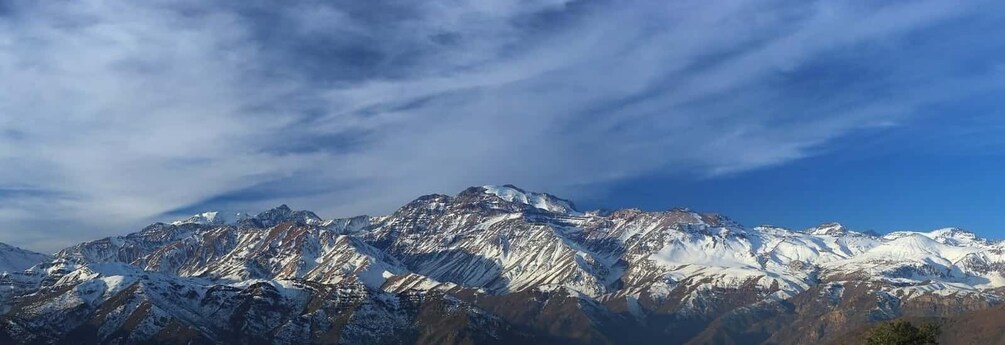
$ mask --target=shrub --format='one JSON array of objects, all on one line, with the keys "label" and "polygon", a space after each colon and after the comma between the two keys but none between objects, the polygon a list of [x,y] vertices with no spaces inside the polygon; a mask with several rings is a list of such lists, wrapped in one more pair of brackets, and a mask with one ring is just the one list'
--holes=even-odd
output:
[{"label": "shrub", "polygon": [[938,345],[936,339],[940,333],[939,327],[934,324],[924,324],[920,327],[915,326],[909,322],[900,320],[881,324],[872,330],[866,340],[866,344],[871,345]]}]

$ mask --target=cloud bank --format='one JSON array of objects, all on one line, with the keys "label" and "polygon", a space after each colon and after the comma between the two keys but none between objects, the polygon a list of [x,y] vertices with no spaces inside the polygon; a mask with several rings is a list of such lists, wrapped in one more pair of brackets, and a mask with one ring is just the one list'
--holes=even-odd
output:
[{"label": "cloud bank", "polygon": [[265,1],[207,3],[203,1],[0,1],[0,241],[50,251],[81,240],[128,232],[142,224],[201,209],[258,210],[283,202],[331,216],[386,212],[418,195],[436,192],[452,193],[468,185],[511,183],[574,197],[612,181],[655,174],[708,178],[778,165],[829,150],[851,133],[910,125],[918,109],[1002,85],[1003,63],[988,56],[1002,47],[993,36],[1003,7],[995,2],[909,1],[898,2],[772,1],[480,1],[470,0],[272,3]]}]

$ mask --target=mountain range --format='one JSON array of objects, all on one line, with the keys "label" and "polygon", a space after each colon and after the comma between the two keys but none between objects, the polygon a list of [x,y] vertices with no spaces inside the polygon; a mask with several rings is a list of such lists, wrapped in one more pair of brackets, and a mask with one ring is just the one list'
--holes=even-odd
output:
[{"label": "mountain range", "polygon": [[677,344],[803,344],[840,343],[879,321],[902,318],[930,320],[944,325],[943,342],[1000,343],[1005,333],[976,320],[1001,320],[1005,281],[1005,242],[988,240],[957,228],[881,234],[853,231],[833,222],[801,231],[772,226],[745,227],[722,215],[682,209],[652,212],[635,209],[580,211],[568,200],[507,185],[468,188],[453,196],[434,194],[420,197],[388,215],[325,219],[310,211],[297,211],[283,205],[255,215],[206,212],[173,222],[152,224],[134,233],[80,243],[49,256],[0,244],[0,343],[25,344],[304,344],[627,344],[650,343]]}]

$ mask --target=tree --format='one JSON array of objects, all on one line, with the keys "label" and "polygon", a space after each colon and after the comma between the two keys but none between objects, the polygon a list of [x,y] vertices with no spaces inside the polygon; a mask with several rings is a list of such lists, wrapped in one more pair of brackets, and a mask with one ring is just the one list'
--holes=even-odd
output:
[{"label": "tree", "polygon": [[873,329],[866,340],[866,345],[938,345],[936,339],[941,332],[938,325],[929,323],[923,324],[920,328],[906,321],[899,320],[882,324]]}]

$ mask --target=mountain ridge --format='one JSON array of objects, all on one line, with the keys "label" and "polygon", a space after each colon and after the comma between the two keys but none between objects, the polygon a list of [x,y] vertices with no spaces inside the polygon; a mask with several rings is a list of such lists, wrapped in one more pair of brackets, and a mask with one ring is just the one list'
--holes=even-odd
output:
[{"label": "mountain ridge", "polygon": [[[90,241],[71,246],[21,272],[6,272],[0,284],[11,292],[2,296],[1,334],[29,343],[55,343],[83,333],[95,342],[171,342],[179,331],[190,336],[186,341],[214,343],[251,328],[241,339],[258,343],[316,342],[321,341],[380,343],[507,342],[540,339],[561,343],[621,343],[667,339],[678,343],[706,341],[728,333],[746,342],[809,343],[832,339],[871,322],[904,316],[950,316],[1000,305],[1005,287],[1005,241],[990,241],[955,228],[877,235],[853,231],[834,223],[798,231],[768,226],[747,228],[725,216],[679,208],[662,211],[623,210],[580,212],[571,201],[506,185],[468,188],[455,195],[423,195],[386,216],[328,219],[283,205],[252,216],[227,217],[210,211],[171,223],[155,223],[135,233]],[[751,327],[772,331],[745,339]],[[447,312],[448,319],[431,316]]]}]

